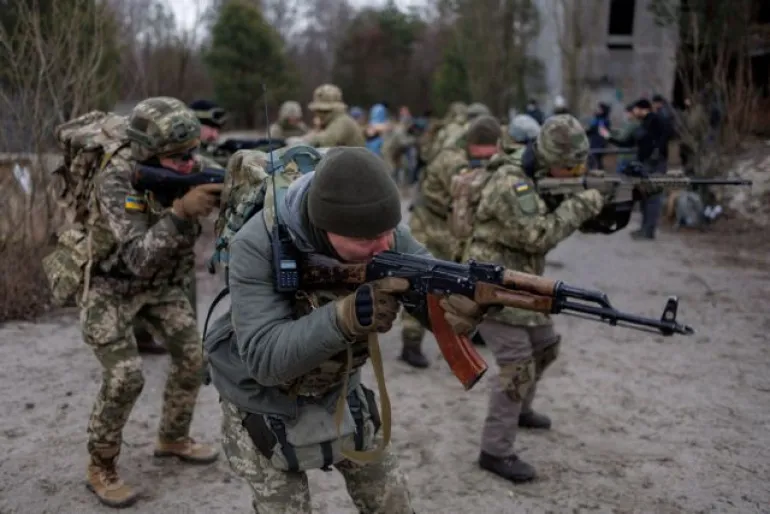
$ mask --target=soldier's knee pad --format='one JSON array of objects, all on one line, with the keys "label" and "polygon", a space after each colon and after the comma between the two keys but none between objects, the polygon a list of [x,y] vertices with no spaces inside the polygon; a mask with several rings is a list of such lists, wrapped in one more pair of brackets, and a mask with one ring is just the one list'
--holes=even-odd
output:
[{"label": "soldier's knee pad", "polygon": [[561,337],[557,336],[556,342],[546,347],[542,350],[534,355],[534,357],[536,368],[536,379],[539,380],[544,372],[558,357]]},{"label": "soldier's knee pad", "polygon": [[530,358],[523,360],[500,364],[500,368],[499,377],[501,381],[501,387],[511,400],[515,402],[521,402],[526,398],[536,381],[536,364],[534,359]]}]

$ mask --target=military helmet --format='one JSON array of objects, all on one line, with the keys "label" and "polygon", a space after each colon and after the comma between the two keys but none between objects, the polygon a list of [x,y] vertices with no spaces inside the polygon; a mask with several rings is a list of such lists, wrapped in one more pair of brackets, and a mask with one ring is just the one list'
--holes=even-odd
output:
[{"label": "military helmet", "polygon": [[536,140],[541,130],[540,124],[531,116],[527,114],[519,114],[512,119],[507,131],[513,141],[520,144],[524,144]]},{"label": "military helmet", "polygon": [[279,110],[279,119],[284,120],[290,118],[302,118],[302,109],[299,103],[295,101],[285,101],[281,106]]},{"label": "military helmet", "polygon": [[180,100],[170,97],[153,97],[142,101],[137,104],[129,117],[129,125],[126,130],[127,136],[131,143],[132,154],[135,159],[143,161],[152,157],[166,155],[184,151],[200,145],[200,122],[193,112]]},{"label": "military helmet", "polygon": [[571,168],[585,163],[589,153],[589,143],[584,129],[578,120],[573,115],[564,114],[552,116],[545,121],[536,139],[536,152],[541,164],[551,167],[560,167]]},{"label": "military helmet", "polygon": [[330,111],[340,109],[346,109],[346,105],[343,101],[342,97],[342,93],[339,87],[331,84],[323,84],[315,89],[313,95],[313,101],[308,104],[308,108],[312,111]]},{"label": "military helmet", "polygon": [[452,120],[458,118],[464,118],[467,116],[467,112],[468,108],[466,104],[462,102],[452,102],[449,107],[447,113],[447,119]]},{"label": "military helmet", "polygon": [[490,115],[491,113],[488,107],[482,103],[478,102],[474,102],[468,106],[467,111],[467,118],[469,121],[474,119],[480,116],[486,115]]},{"label": "military helmet", "polygon": [[222,128],[227,120],[227,111],[214,102],[209,100],[197,100],[189,104],[189,108],[195,113],[202,125],[207,125],[216,128]]}]

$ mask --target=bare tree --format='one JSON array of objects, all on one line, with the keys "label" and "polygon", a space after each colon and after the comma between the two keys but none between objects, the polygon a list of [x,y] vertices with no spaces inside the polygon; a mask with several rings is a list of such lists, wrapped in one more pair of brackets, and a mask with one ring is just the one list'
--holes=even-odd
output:
[{"label": "bare tree", "polygon": [[568,105],[577,112],[581,110],[583,99],[580,94],[584,88],[583,83],[585,76],[584,70],[591,70],[593,55],[589,48],[594,42],[593,36],[597,33],[593,21],[604,3],[602,0],[550,0],[548,10],[555,28],[564,76],[565,94]]},{"label": "bare tree", "polygon": [[[54,1],[44,10],[35,2],[18,0],[13,3],[13,23],[0,25],[0,110],[3,127],[0,131],[0,149],[27,154],[20,161],[26,164],[26,191],[17,187],[0,187],[0,194],[8,196],[0,201],[5,211],[0,217],[10,225],[12,240],[25,242],[49,235],[52,209],[51,200],[47,192],[52,133],[55,126],[86,111],[109,104],[114,97],[114,47],[108,33],[113,27],[109,11],[92,0]],[[0,234],[0,243],[11,238],[9,234]],[[6,173],[4,179],[11,180]]]}]

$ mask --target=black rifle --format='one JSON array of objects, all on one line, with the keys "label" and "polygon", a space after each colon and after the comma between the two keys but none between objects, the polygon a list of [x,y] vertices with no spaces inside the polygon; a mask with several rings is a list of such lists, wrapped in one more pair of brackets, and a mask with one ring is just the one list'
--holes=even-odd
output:
[{"label": "black rifle", "polygon": [[185,195],[191,188],[206,184],[219,184],[224,182],[225,170],[216,168],[204,168],[199,171],[187,174],[183,174],[166,168],[137,164],[132,177],[132,186],[140,192],[150,191],[162,206],[168,207],[177,199]]}]

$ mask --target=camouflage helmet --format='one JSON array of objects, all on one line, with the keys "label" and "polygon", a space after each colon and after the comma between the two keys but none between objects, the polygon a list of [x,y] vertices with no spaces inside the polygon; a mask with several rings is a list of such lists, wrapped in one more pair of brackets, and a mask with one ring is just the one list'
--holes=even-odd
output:
[{"label": "camouflage helmet", "polygon": [[339,87],[331,84],[323,84],[315,89],[313,95],[313,101],[308,104],[308,108],[312,111],[331,111],[341,109],[343,110],[347,107],[342,98],[342,93]]},{"label": "camouflage helmet", "polygon": [[480,116],[489,115],[491,114],[488,107],[482,103],[478,102],[475,102],[468,106],[466,115],[468,120],[470,121]]},{"label": "camouflage helmet", "polygon": [[536,154],[542,165],[550,167],[560,167],[571,168],[585,163],[589,153],[589,143],[584,128],[574,116],[566,114],[552,116],[545,121],[536,139]]},{"label": "camouflage helmet", "polygon": [[139,102],[134,108],[129,118],[129,125],[125,132],[131,144],[132,156],[140,162],[157,156],[181,152],[199,145],[201,125],[194,112],[179,100],[171,97],[152,97]]},{"label": "camouflage helmet", "polygon": [[285,101],[281,106],[279,110],[279,119],[284,120],[290,118],[302,118],[302,109],[299,103],[295,101]]},{"label": "camouflage helmet", "polygon": [[447,113],[447,120],[453,120],[459,118],[463,118],[463,119],[467,116],[467,112],[468,108],[466,104],[462,102],[454,102],[450,104]]}]

